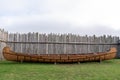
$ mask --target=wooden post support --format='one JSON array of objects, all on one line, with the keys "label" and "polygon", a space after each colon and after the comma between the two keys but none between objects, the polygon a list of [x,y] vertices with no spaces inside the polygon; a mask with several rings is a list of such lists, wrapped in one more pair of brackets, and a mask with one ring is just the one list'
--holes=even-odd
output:
[{"label": "wooden post support", "polygon": [[21,58],[20,63],[23,63],[23,60]]},{"label": "wooden post support", "polygon": [[99,62],[100,64],[102,61],[102,59],[100,59]]},{"label": "wooden post support", "polygon": [[55,65],[58,63],[54,62]]},{"label": "wooden post support", "polygon": [[80,62],[77,63],[80,64]]}]

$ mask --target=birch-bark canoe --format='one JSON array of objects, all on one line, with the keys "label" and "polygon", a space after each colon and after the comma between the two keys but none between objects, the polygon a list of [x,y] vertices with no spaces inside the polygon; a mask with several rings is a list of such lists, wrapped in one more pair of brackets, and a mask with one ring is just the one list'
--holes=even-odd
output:
[{"label": "birch-bark canoe", "polygon": [[75,53],[71,54],[34,54],[20,53],[12,51],[9,47],[4,47],[3,50],[3,55],[6,60],[10,61],[25,62],[52,62],[50,63],[54,62],[52,63],[63,62],[61,63],[70,62],[85,62],[94,61],[98,61],[109,60],[115,58],[117,50],[115,49],[117,48],[112,47],[114,48],[110,48],[110,50],[105,52],[90,53],[82,54],[73,54]]}]

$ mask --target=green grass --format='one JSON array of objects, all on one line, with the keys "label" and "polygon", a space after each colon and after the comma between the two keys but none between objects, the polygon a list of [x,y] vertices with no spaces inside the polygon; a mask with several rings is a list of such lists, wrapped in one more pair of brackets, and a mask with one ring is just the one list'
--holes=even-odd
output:
[{"label": "green grass", "polygon": [[5,61],[1,61],[0,64],[0,80],[120,80],[120,59],[112,59],[114,60],[103,61],[102,63],[94,62],[85,63],[77,64],[76,63],[72,64],[61,64],[53,65],[55,64],[32,63],[21,63]]}]

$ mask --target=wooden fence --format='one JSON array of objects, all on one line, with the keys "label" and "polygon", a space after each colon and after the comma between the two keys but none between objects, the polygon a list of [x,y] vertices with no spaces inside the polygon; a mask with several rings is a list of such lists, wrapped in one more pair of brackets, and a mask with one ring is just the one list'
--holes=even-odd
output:
[{"label": "wooden fence", "polygon": [[1,41],[7,41],[8,39],[8,32],[4,31],[4,29],[0,29],[0,60],[3,60],[4,58],[2,54],[2,50],[6,45],[6,43]]},{"label": "wooden fence", "polygon": [[9,42],[8,44],[14,51],[19,52],[27,53],[42,54],[71,54],[76,53],[74,54],[78,53],[76,54],[84,53],[99,52],[103,52],[110,48],[111,47],[115,46],[116,48],[116,44],[119,39],[119,37],[109,36],[104,36],[106,35],[97,37],[95,35],[93,36],[83,36],[71,34],[44,34],[34,33],[22,34],[16,33],[14,34],[9,34],[8,40]]},{"label": "wooden fence", "polygon": [[[0,43],[1,44],[0,48],[2,52],[2,48],[6,45],[11,47],[11,49],[17,52],[20,52],[30,54],[79,54],[84,53],[84,54],[88,53],[97,52],[103,52],[107,50],[111,47],[117,47],[117,43],[119,39],[119,37],[115,36],[106,35],[100,36],[94,36],[96,35],[90,36],[83,36],[72,34],[48,34],[32,33],[27,33],[23,34],[17,33],[10,33],[6,32],[3,30],[1,30],[0,33],[0,40],[6,41]],[[3,59],[2,53],[0,53],[0,59]]]}]

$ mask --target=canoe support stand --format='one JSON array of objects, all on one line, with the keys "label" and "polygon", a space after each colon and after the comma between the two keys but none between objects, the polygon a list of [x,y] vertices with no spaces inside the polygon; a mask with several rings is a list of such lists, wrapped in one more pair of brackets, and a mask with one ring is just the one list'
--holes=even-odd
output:
[{"label": "canoe support stand", "polygon": [[20,63],[23,63],[23,60],[21,58]]},{"label": "canoe support stand", "polygon": [[54,62],[55,65],[58,63]]},{"label": "canoe support stand", "polygon": [[99,62],[100,64],[102,61],[102,59],[100,59]]},{"label": "canoe support stand", "polygon": [[80,62],[77,63],[80,64]]}]

